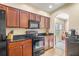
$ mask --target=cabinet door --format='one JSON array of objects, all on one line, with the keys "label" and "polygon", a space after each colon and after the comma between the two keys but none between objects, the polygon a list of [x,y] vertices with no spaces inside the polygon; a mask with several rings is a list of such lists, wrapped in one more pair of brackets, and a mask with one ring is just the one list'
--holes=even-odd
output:
[{"label": "cabinet door", "polygon": [[54,45],[54,36],[53,35],[49,35],[49,41],[50,39],[49,43],[51,49]]},{"label": "cabinet door", "polygon": [[32,20],[36,20],[36,14],[32,13],[30,13],[30,15],[29,19]]},{"label": "cabinet door", "polygon": [[20,11],[20,28],[28,28],[28,21],[29,13],[25,11]]},{"label": "cabinet door", "polygon": [[8,52],[9,56],[22,56],[22,46],[14,46],[16,47],[9,48]]},{"label": "cabinet door", "polygon": [[7,12],[7,27],[19,27],[19,10],[18,10],[14,8],[8,7]]},{"label": "cabinet door", "polygon": [[6,10],[7,8],[7,7],[1,4],[0,5],[0,10]]},{"label": "cabinet door", "polygon": [[27,47],[27,45],[23,45],[23,56],[32,56],[32,46],[28,45]]},{"label": "cabinet door", "polygon": [[39,21],[40,23],[41,17],[41,16],[36,14],[36,21]]},{"label": "cabinet door", "polygon": [[27,40],[23,45],[23,56],[32,56],[32,40],[27,41],[29,40]]},{"label": "cabinet door", "polygon": [[45,17],[43,16],[41,16],[40,27],[41,29],[45,29]]},{"label": "cabinet door", "polygon": [[45,49],[46,51],[49,47],[49,40],[48,36],[45,36]]},{"label": "cabinet door", "polygon": [[47,17],[45,17],[45,28],[48,29],[50,28],[50,19]]}]

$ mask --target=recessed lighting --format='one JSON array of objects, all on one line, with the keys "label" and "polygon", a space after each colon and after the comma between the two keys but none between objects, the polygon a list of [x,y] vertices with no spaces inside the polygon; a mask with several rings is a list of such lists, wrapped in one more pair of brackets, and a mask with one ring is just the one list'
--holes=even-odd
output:
[{"label": "recessed lighting", "polygon": [[50,10],[53,6],[51,5],[49,5]]}]

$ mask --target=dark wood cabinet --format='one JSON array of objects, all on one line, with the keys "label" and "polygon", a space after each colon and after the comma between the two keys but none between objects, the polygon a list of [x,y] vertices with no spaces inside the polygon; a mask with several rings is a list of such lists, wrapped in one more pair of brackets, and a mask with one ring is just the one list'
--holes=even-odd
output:
[{"label": "dark wood cabinet", "polygon": [[28,20],[30,20],[39,21],[40,23],[40,28],[43,29],[49,29],[50,27],[50,18],[48,17],[43,16],[33,13],[22,10],[21,10],[11,7],[4,5],[0,4],[0,8],[1,10],[5,10],[6,12],[6,27],[8,27],[13,28],[11,27],[16,28],[20,28],[18,27],[23,28],[28,28]]},{"label": "dark wood cabinet", "polygon": [[9,52],[9,56],[22,56],[22,46],[18,46],[16,47],[10,48]]},{"label": "dark wood cabinet", "polygon": [[27,42],[26,40],[23,46],[23,56],[32,56],[32,40],[28,40]]},{"label": "dark wood cabinet", "polygon": [[8,43],[8,50],[7,48],[8,52],[8,55],[11,56],[22,56],[22,44],[19,42],[15,42],[11,43]]},{"label": "dark wood cabinet", "polygon": [[28,24],[29,16],[29,12],[24,11],[20,11],[20,28],[28,28]]},{"label": "dark wood cabinet", "polygon": [[36,14],[32,13],[30,13],[29,20],[36,20]]},{"label": "dark wood cabinet", "polygon": [[33,40],[30,39],[26,40],[18,42],[8,43],[8,50],[7,48],[8,52],[8,55],[11,56],[32,56],[32,41]]},{"label": "dark wood cabinet", "polygon": [[7,27],[19,27],[19,10],[11,7],[8,7],[7,10],[7,15],[6,13],[7,19]]}]

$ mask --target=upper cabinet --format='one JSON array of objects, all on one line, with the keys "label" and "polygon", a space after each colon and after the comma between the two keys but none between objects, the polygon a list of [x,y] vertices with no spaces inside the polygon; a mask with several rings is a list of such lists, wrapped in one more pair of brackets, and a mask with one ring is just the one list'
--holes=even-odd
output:
[{"label": "upper cabinet", "polygon": [[6,12],[6,27],[8,27],[13,28],[11,27],[16,28],[28,28],[28,25],[29,21],[27,20],[31,20],[38,21],[40,22],[40,29],[48,29],[50,26],[50,18],[43,16],[33,13],[22,10],[21,10],[11,7],[0,4],[0,10],[5,10]]},{"label": "upper cabinet", "polygon": [[42,29],[49,29],[50,27],[50,18],[42,16],[41,15],[40,27]]},{"label": "upper cabinet", "polygon": [[7,7],[1,4],[0,5],[0,9],[2,10],[6,10],[7,8]]},{"label": "upper cabinet", "polygon": [[45,18],[45,28],[48,29],[50,28],[50,18],[46,17]]},{"label": "upper cabinet", "polygon": [[37,14],[36,15],[36,21],[39,21],[40,23],[41,17],[41,16]]},{"label": "upper cabinet", "polygon": [[7,18],[7,24],[6,22],[7,26],[8,27],[19,27],[19,10],[11,7],[8,7],[7,10],[7,16],[6,14]]},{"label": "upper cabinet", "polygon": [[20,10],[20,28],[28,28],[28,22],[29,16],[29,12],[24,11]]},{"label": "upper cabinet", "polygon": [[31,13],[30,12],[29,20],[39,21],[40,23],[41,17],[41,16],[37,14]]},{"label": "upper cabinet", "polygon": [[40,27],[40,29],[44,29],[45,27],[45,17],[43,16],[41,16]]},{"label": "upper cabinet", "polygon": [[36,14],[32,13],[30,13],[29,20],[36,20]]}]

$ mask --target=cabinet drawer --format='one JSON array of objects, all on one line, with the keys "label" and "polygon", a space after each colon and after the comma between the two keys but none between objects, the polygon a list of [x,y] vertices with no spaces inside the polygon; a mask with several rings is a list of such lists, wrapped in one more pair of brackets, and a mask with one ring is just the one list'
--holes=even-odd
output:
[{"label": "cabinet drawer", "polygon": [[17,46],[21,46],[23,44],[20,42],[16,42],[12,43],[8,43],[8,48],[12,48]]}]

